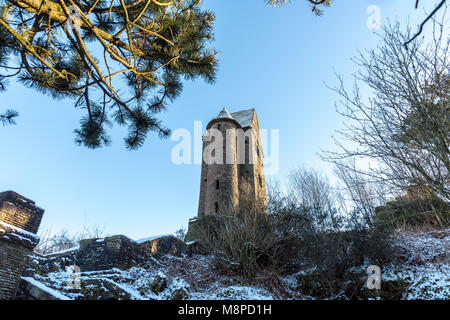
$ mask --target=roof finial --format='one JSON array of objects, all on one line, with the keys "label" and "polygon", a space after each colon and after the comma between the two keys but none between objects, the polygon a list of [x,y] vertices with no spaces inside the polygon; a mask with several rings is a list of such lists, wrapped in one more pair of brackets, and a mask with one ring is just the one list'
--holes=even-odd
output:
[{"label": "roof finial", "polygon": [[228,118],[233,119],[233,118],[226,108],[225,106],[223,109],[216,118],[218,119],[223,118]]}]

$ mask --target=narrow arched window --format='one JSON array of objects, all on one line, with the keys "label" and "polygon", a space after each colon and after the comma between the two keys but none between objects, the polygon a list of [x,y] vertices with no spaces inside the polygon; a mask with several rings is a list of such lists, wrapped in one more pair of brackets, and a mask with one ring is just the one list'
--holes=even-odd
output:
[{"label": "narrow arched window", "polygon": [[218,190],[220,188],[220,184],[219,180],[216,180],[216,189]]},{"label": "narrow arched window", "polygon": [[250,164],[250,150],[249,141],[249,137],[245,137],[245,164]]},{"label": "narrow arched window", "polygon": [[219,211],[219,206],[218,202],[215,202],[215,213],[218,213]]}]

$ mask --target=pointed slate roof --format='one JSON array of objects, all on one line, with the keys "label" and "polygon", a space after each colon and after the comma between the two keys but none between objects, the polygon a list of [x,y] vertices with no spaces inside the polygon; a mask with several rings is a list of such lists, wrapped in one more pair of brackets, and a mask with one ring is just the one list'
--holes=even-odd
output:
[{"label": "pointed slate roof", "polygon": [[247,127],[248,127],[252,125],[255,110],[253,107],[252,109],[239,111],[237,112],[231,113],[231,116],[237,121],[238,121],[242,128]]},{"label": "pointed slate roof", "polygon": [[219,113],[217,117],[213,118],[210,122],[210,124],[216,122],[217,120],[224,119],[228,119],[232,120],[236,122],[243,128],[249,127],[252,125],[255,113],[255,109],[242,110],[237,112],[231,113],[225,108],[223,108],[223,110]]}]

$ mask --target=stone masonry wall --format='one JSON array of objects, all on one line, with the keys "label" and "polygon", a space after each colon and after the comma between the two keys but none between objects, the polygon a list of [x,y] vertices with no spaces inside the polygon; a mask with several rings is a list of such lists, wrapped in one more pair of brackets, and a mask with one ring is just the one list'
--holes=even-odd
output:
[{"label": "stone masonry wall", "polygon": [[139,245],[144,251],[146,258],[152,256],[158,257],[169,254],[171,255],[180,256],[186,249],[186,245],[181,241],[175,237],[170,235],[166,235],[168,236],[163,236],[147,241],[140,243]]},{"label": "stone masonry wall", "polygon": [[0,300],[8,300],[14,298],[15,293],[23,270],[28,260],[28,256],[39,242],[39,238],[35,234],[39,227],[44,211],[44,210],[36,206],[34,202],[12,191],[0,193]]},{"label": "stone masonry wall", "polygon": [[253,156],[254,162],[252,170],[252,183],[254,187],[255,196],[255,200],[259,202],[265,206],[267,205],[266,194],[265,182],[264,165],[264,151],[261,144],[259,126],[257,117],[256,112],[252,124],[252,130],[254,130],[254,136],[255,138],[254,147],[252,151],[254,153]]},{"label": "stone masonry wall", "polygon": [[0,238],[0,300],[5,300],[10,299],[14,296],[17,285],[20,279],[21,274],[26,264],[28,254],[31,253],[32,249],[15,242],[6,240]]},{"label": "stone masonry wall", "polygon": [[119,236],[106,237],[103,239],[90,239],[80,241],[80,248],[75,261],[75,264],[81,268],[81,272],[117,268],[125,270],[141,262],[145,255],[143,249],[134,241],[124,236]]},{"label": "stone masonry wall", "polygon": [[[222,152],[223,158],[220,164],[202,164],[207,167],[206,177],[206,189],[204,192],[204,215],[216,214],[216,205],[219,214],[227,214],[233,212],[237,208],[239,199],[238,188],[238,175],[235,151],[235,142],[236,138],[235,133],[236,126],[233,122],[227,121],[219,121],[210,128],[218,129],[219,124],[223,137],[223,148]],[[233,162],[229,164],[225,162],[229,156]],[[227,154],[227,151],[231,151],[231,154]]]},{"label": "stone masonry wall", "polygon": [[36,206],[35,202],[24,197],[12,191],[9,191],[0,193],[0,221],[1,221],[32,233],[37,233],[41,220],[43,216],[44,210]]},{"label": "stone masonry wall", "polygon": [[[214,129],[222,131],[224,160],[231,160],[231,161],[207,164],[203,158],[202,166],[199,203],[197,219],[210,215],[232,213],[242,201],[255,201],[266,207],[266,196],[264,170],[264,155],[260,139],[259,125],[255,110],[247,110],[248,118],[242,123],[246,125],[241,127],[239,123],[228,114],[227,118],[224,110],[207,125],[207,129]],[[203,156],[209,156],[211,150],[209,146],[212,142],[211,138],[205,139],[206,134],[203,139]]]},{"label": "stone masonry wall", "polygon": [[79,246],[66,250],[52,254],[44,255],[33,253],[30,260],[29,267],[42,273],[56,272],[61,270],[65,270],[68,266],[74,265],[80,267],[81,272],[98,271],[116,268],[126,270],[139,264],[149,260],[150,257],[160,257],[168,254],[173,255],[181,255],[186,249],[185,243],[171,235],[152,237],[138,242],[121,235],[111,236],[111,237],[81,240]]}]

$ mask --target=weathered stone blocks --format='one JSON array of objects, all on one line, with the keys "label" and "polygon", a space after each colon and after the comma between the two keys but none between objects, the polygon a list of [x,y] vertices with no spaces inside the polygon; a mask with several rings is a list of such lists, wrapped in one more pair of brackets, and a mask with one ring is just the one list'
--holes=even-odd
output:
[{"label": "weathered stone blocks", "polygon": [[80,248],[75,260],[75,264],[81,268],[81,272],[117,268],[125,270],[142,262],[144,258],[144,250],[134,241],[121,235],[120,235],[98,239],[90,239],[80,241]]},{"label": "weathered stone blocks", "polygon": [[39,227],[44,210],[36,206],[34,202],[12,191],[0,193],[0,300],[11,299],[15,296],[15,293],[23,270],[26,266],[28,256],[39,242],[39,238],[35,234]]},{"label": "weathered stone blocks", "polygon": [[0,193],[0,221],[32,233],[36,234],[38,230],[40,223],[44,213],[44,210],[36,206],[35,202],[22,196],[14,191],[8,191]]},{"label": "weathered stone blocks", "polygon": [[144,242],[140,243],[140,245],[144,250],[145,256],[154,256],[159,257],[168,254],[178,256],[182,254],[185,250],[185,246],[184,242],[173,236],[167,235],[168,236],[163,236]]},{"label": "weathered stone blocks", "polygon": [[155,237],[148,241],[138,242],[121,235],[109,237],[102,239],[90,239],[80,241],[80,247],[75,260],[75,264],[80,268],[82,272],[100,270],[105,270],[115,268],[125,270],[144,262],[151,256],[159,257],[167,254],[176,255],[180,255],[185,249],[184,243],[180,240],[172,236],[167,236]]}]

